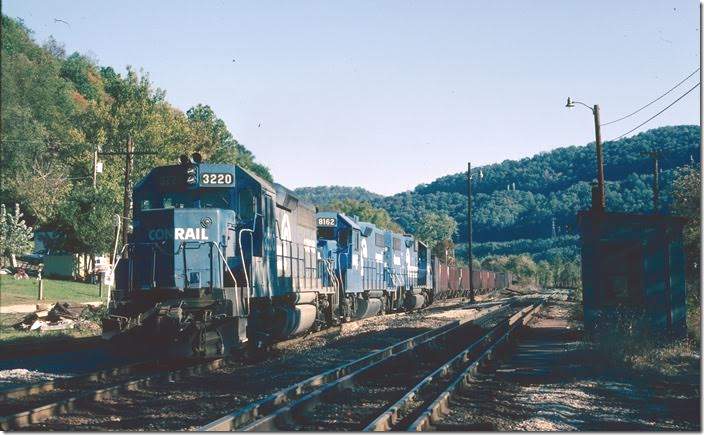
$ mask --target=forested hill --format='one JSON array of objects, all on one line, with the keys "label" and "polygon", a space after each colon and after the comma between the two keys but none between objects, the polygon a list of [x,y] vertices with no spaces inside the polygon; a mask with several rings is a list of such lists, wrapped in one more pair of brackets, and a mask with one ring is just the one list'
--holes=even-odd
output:
[{"label": "forested hill", "polygon": [[[474,238],[479,242],[548,238],[552,236],[552,222],[554,217],[557,235],[576,234],[576,212],[588,207],[590,202],[590,182],[595,179],[595,144],[591,145],[564,147],[519,160],[507,160],[500,163],[473,168],[477,175],[473,184],[474,202],[473,214]],[[699,162],[699,129],[695,126],[682,125],[653,129],[630,138],[604,143],[607,208],[612,211],[637,212],[650,212],[652,207],[652,160],[643,153],[653,150],[662,150],[661,166],[661,202],[664,208],[669,207],[671,184],[678,167]],[[386,209],[394,220],[410,232],[414,232],[426,212],[444,213],[454,218],[458,225],[457,241],[466,239],[466,173],[458,173],[439,178],[430,183],[417,186],[414,190],[390,196],[368,199],[376,206]],[[322,206],[329,198],[328,194],[316,196],[311,192],[326,192],[319,188],[302,188],[309,200]],[[336,187],[337,199],[344,199],[346,192],[354,191]]]},{"label": "forested hill", "polygon": [[374,193],[360,187],[336,186],[318,186],[314,187],[304,187],[295,189],[295,193],[307,201],[320,205],[328,204],[340,198],[372,202],[383,199],[382,195]]},{"label": "forested hill", "polygon": [[[499,190],[507,190],[509,185],[517,190],[546,194],[566,189],[581,181],[590,181],[595,179],[595,143],[584,146],[573,146],[556,149],[519,160],[508,160],[474,169],[474,172],[482,171],[483,177],[480,183],[474,184],[474,191],[480,193],[489,193]],[[652,174],[652,160],[642,153],[652,150],[664,150],[665,154],[660,165],[664,171],[689,163],[692,158],[698,159],[699,127],[683,125],[653,129],[630,138],[604,143],[605,177],[607,181],[621,181],[633,174]],[[457,192],[466,195],[467,191],[466,172],[441,177],[430,183],[417,186],[413,192],[420,194],[439,192]]]},{"label": "forested hill", "polygon": [[11,205],[18,202],[30,225],[57,229],[66,236],[64,248],[72,252],[101,253],[111,251],[113,216],[122,210],[124,156],[100,156],[105,171],[97,176],[97,189],[92,188],[93,152],[97,147],[106,152],[122,152],[129,137],[133,140],[135,151],[152,151],[154,155],[139,155],[134,159],[133,182],[142,177],[154,166],[177,163],[179,154],[199,151],[208,161],[237,163],[271,179],[268,169],[256,161],[252,153],[235,139],[225,124],[208,105],[199,104],[184,112],[169,104],[164,91],[154,86],[146,73],[130,68],[121,73],[81,53],[67,54],[61,43],[51,38],[40,45],[32,37],[32,32],[20,21],[2,15],[1,78],[1,146],[2,182],[0,186],[0,203]]}]

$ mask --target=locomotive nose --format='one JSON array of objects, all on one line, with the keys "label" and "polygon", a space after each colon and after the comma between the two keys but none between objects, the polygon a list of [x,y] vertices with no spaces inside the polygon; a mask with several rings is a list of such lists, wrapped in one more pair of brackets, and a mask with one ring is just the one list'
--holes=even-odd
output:
[{"label": "locomotive nose", "polygon": [[223,260],[229,251],[228,246],[234,242],[232,233],[235,225],[235,215],[233,211],[220,209],[161,209],[144,212],[135,228],[132,252],[134,264],[139,264],[140,268],[134,268],[133,288],[145,290],[157,288],[170,289],[206,288],[223,287]]}]

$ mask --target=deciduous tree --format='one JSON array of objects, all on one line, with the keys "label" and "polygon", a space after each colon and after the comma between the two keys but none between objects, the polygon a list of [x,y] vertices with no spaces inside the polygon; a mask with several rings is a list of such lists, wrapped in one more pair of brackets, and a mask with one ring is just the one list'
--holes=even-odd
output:
[{"label": "deciduous tree", "polygon": [[26,225],[20,210],[19,204],[15,204],[13,213],[9,212],[6,208],[5,204],[0,204],[0,251],[3,257],[10,257],[12,267],[16,267],[16,256],[28,253],[32,250],[33,229]]}]

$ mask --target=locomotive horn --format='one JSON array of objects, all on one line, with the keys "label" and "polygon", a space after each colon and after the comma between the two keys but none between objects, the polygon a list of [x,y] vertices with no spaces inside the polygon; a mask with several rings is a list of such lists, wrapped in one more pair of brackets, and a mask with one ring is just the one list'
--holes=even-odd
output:
[{"label": "locomotive horn", "polygon": [[201,163],[202,159],[202,155],[198,152],[194,152],[191,156],[192,157],[192,161],[197,164]]}]

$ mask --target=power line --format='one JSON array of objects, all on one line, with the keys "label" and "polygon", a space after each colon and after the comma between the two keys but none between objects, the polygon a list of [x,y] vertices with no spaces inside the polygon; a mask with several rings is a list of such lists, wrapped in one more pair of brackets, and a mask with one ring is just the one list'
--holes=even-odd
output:
[{"label": "power line", "polygon": [[685,78],[679,82],[673,87],[658,97],[635,111],[629,114],[615,120],[601,124],[603,126],[615,123],[621,121],[630,117],[638,113],[664,97],[681,85],[699,71],[699,68],[698,68]]},{"label": "power line", "polygon": [[611,140],[612,141],[618,140],[636,130],[652,120],[664,112],[678,102],[687,95],[699,86],[700,86],[700,82],[695,85],[678,98],[670,104],[654,115],[642,123],[630,130]]}]

